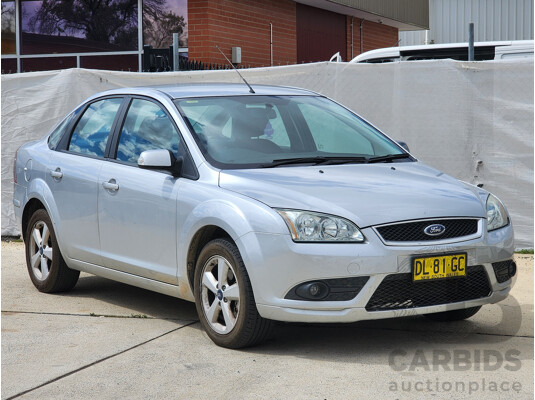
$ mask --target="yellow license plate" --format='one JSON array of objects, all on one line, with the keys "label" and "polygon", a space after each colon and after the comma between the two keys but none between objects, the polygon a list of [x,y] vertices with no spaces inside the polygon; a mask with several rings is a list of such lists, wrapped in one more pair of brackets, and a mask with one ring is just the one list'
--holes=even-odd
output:
[{"label": "yellow license plate", "polygon": [[459,277],[464,277],[466,274],[466,262],[467,256],[465,252],[461,254],[454,254],[429,257],[418,257],[413,259],[413,281],[419,281],[432,280]]}]

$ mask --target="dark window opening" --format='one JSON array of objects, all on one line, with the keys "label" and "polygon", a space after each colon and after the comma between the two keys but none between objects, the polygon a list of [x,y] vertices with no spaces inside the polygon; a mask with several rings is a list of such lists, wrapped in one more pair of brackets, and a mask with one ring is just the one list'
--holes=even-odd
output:
[{"label": "dark window opening", "polygon": [[2,1],[1,4],[1,54],[16,54],[16,30],[15,7],[15,1]]},{"label": "dark window opening", "polygon": [[173,33],[179,33],[179,47],[183,48],[188,46],[188,29],[187,24],[188,20],[187,9],[187,0],[143,0],[143,43],[157,49],[167,48],[173,44]]},{"label": "dark window opening", "polygon": [[112,0],[104,2],[93,0],[76,0],[72,1],[62,0],[35,1],[23,0],[21,8],[22,31],[21,40],[21,54],[77,53],[103,51],[125,51],[138,49],[138,26],[137,21],[138,11],[137,0]]}]

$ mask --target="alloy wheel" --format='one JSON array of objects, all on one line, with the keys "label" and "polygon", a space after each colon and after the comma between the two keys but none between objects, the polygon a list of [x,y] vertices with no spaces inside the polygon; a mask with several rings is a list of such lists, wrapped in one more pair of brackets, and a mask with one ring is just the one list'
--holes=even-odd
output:
[{"label": "alloy wheel", "polygon": [[52,238],[50,234],[50,231],[47,225],[44,221],[37,221],[33,226],[30,238],[30,264],[34,275],[38,280],[43,281],[48,277],[52,265],[53,257]]},{"label": "alloy wheel", "polygon": [[239,315],[240,307],[240,294],[239,283],[232,265],[222,256],[216,255],[207,260],[202,270],[201,295],[203,312],[211,328],[216,332],[220,334],[228,334],[235,326]]}]

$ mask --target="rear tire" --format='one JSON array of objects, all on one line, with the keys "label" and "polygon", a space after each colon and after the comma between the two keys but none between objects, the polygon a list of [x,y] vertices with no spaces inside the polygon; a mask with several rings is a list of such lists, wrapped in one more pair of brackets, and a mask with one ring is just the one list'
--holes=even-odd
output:
[{"label": "rear tire", "polygon": [[272,321],[262,318],[258,313],[249,277],[238,249],[235,244],[226,239],[215,239],[205,245],[198,258],[196,265],[194,284],[194,292],[197,312],[201,323],[205,331],[215,344],[222,347],[236,349],[255,345],[260,343],[267,338],[272,328]]},{"label": "rear tire", "polygon": [[78,280],[80,272],[69,268],[66,264],[60,252],[52,222],[47,212],[43,209],[39,209],[31,216],[24,236],[27,266],[30,277],[35,287],[41,292],[50,293],[67,291],[73,288]]},{"label": "rear tire", "polygon": [[425,314],[426,317],[434,321],[443,322],[458,321],[466,319],[471,317],[477,313],[481,308],[482,306],[473,307],[464,309],[454,310],[442,312],[435,313]]}]

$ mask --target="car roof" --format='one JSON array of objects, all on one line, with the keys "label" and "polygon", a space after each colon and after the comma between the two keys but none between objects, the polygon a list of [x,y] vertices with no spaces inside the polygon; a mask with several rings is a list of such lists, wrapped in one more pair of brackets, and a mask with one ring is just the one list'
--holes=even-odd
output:
[{"label": "car roof", "polygon": [[[402,52],[410,51],[425,50],[451,49],[460,48],[468,48],[468,42],[461,42],[459,43],[433,44],[404,46],[384,48],[376,49],[368,51],[357,56],[350,61],[350,63],[356,63],[365,60],[378,58],[399,57]],[[493,47],[506,46],[533,46],[534,42],[533,40],[521,40],[517,41],[500,41],[478,42],[473,43],[475,47],[487,47],[495,46]]]},{"label": "car roof", "polygon": [[186,84],[181,84],[150,86],[136,87],[116,89],[99,94],[97,96],[117,94],[132,94],[145,95],[164,94],[173,99],[179,98],[202,97],[227,96],[254,95],[318,95],[317,93],[303,89],[290,87],[263,85],[251,84],[255,94],[250,93],[249,89],[245,83],[190,83]]}]

